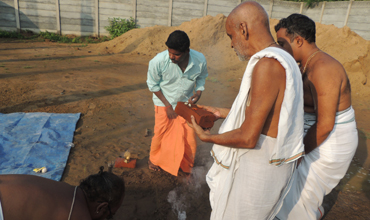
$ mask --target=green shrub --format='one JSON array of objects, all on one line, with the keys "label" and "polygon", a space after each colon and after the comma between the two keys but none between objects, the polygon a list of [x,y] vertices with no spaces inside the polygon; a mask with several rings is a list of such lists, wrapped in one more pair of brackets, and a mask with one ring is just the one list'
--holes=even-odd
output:
[{"label": "green shrub", "polygon": [[0,38],[14,38],[23,39],[24,37],[23,35],[15,31],[4,31],[0,30]]},{"label": "green shrub", "polygon": [[[55,33],[51,33],[47,31],[43,32],[41,32],[40,31],[39,36],[45,39],[47,39],[53,42],[55,42],[68,43],[73,41],[73,39],[69,39],[68,37],[60,35]],[[78,41],[77,43],[79,43]]]},{"label": "green shrub", "polygon": [[48,32],[49,31],[44,31],[46,32],[41,32],[40,31],[39,36],[44,39],[49,39],[50,41],[62,43],[96,43],[103,42],[109,40],[108,38],[104,36],[103,38],[96,38],[89,36],[78,36],[74,37],[70,36],[70,37],[57,34]]},{"label": "green shrub", "polygon": [[130,19],[114,18],[113,19],[111,18],[108,19],[109,23],[109,26],[106,26],[105,28],[109,33],[112,39],[119,36],[132,29],[138,28],[135,21],[131,16]]}]

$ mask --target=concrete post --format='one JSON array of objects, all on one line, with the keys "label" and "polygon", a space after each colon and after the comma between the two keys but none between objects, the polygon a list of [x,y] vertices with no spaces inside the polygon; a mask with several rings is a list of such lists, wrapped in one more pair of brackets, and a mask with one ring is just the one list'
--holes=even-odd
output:
[{"label": "concrete post", "polygon": [[136,24],[137,14],[137,0],[133,0],[133,18]]},{"label": "concrete post", "polygon": [[272,15],[273,3],[274,3],[273,0],[270,0],[270,6],[268,14],[268,15],[270,19]]},{"label": "concrete post", "polygon": [[14,6],[15,12],[16,24],[17,32],[20,32],[21,29],[20,24],[19,7],[19,5],[18,0],[14,0]]},{"label": "concrete post", "polygon": [[320,22],[321,24],[322,20],[324,13],[326,2],[324,1],[322,5],[321,13],[319,22]]},{"label": "concrete post", "polygon": [[208,5],[208,0],[205,0],[204,3],[204,7],[203,16],[206,16],[207,15]]},{"label": "concrete post", "polygon": [[347,14],[344,22],[344,26],[346,26],[347,25],[350,13],[352,4],[353,2],[353,0],[350,0],[347,11]]},{"label": "concrete post", "polygon": [[99,31],[99,0],[95,0],[95,33],[96,37],[99,37],[100,36]]},{"label": "concrete post", "polygon": [[61,30],[60,15],[60,4],[59,0],[55,0],[56,6],[56,16],[57,28],[56,32],[57,34],[61,34]]},{"label": "concrete post", "polygon": [[173,0],[169,0],[169,7],[168,22],[168,26],[172,26],[172,16],[173,4]]}]

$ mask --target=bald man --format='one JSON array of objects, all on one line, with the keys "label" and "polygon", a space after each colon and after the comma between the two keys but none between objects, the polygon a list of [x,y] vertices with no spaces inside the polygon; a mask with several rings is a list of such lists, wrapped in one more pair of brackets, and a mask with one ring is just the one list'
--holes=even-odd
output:
[{"label": "bald man", "polygon": [[275,43],[270,31],[268,16],[262,6],[255,2],[243,2],[232,11],[226,20],[226,31],[231,40],[231,46],[241,61],[250,59],[241,83],[239,93],[230,109],[202,106],[219,118],[224,119],[218,134],[212,134],[198,126],[192,117],[192,127],[202,141],[214,143],[211,154],[215,160],[207,175],[207,182],[210,188],[210,201],[212,209],[211,220],[231,219],[235,220],[242,219],[273,219],[279,210],[283,200],[291,185],[291,178],[296,162],[304,154],[303,139],[303,88],[299,68],[292,56]]}]

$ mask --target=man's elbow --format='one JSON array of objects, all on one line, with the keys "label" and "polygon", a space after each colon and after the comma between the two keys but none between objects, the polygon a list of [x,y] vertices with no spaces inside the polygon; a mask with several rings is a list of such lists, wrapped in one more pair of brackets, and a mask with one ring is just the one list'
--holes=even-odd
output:
[{"label": "man's elbow", "polygon": [[323,135],[329,135],[332,130],[333,130],[335,122],[333,121],[334,122],[318,123],[317,125],[317,129],[318,133],[321,133]]},{"label": "man's elbow", "polygon": [[242,140],[239,145],[238,148],[253,149],[254,149],[257,143],[257,141],[252,138],[246,138]]}]

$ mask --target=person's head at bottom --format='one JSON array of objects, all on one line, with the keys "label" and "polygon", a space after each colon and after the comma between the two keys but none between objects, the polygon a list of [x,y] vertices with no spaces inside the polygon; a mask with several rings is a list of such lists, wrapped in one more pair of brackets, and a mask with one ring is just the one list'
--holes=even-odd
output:
[{"label": "person's head at bottom", "polygon": [[79,188],[83,190],[87,201],[89,211],[92,219],[95,220],[111,219],[122,204],[125,192],[124,180],[112,173],[104,171],[103,170],[104,167],[100,167],[100,171],[98,174],[90,175],[85,179],[80,182]]},{"label": "person's head at bottom", "polygon": [[188,36],[185,32],[180,30],[176,30],[170,34],[165,44],[168,48],[169,56],[172,62],[179,65],[180,64],[185,61],[186,61],[189,55],[190,47],[190,41]]}]

